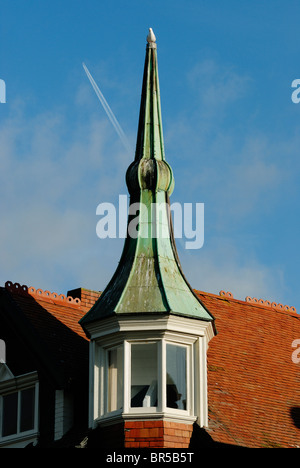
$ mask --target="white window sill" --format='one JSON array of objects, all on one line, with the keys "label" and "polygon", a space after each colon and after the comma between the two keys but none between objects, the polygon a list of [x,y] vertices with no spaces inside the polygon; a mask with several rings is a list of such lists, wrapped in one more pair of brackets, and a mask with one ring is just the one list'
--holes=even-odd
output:
[{"label": "white window sill", "polygon": [[40,433],[36,430],[31,430],[18,434],[13,434],[8,436],[2,437],[0,437],[0,448],[3,447],[17,445],[21,447],[24,443],[24,446],[30,443],[31,442],[36,442],[39,434]]},{"label": "white window sill", "polygon": [[131,412],[123,413],[119,411],[107,414],[95,420],[95,426],[99,425],[106,425],[121,422],[125,420],[162,420],[176,422],[186,424],[193,424],[197,420],[197,416],[191,415],[186,411],[182,410],[160,412],[155,408],[134,408],[129,411]]}]

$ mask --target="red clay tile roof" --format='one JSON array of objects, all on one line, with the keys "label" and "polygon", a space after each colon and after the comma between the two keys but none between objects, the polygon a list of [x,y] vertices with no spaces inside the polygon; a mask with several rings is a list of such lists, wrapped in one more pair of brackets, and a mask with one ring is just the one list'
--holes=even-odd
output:
[{"label": "red clay tile roof", "polygon": [[[220,296],[199,291],[194,291],[215,318],[215,323],[218,334],[209,342],[208,357],[208,390],[209,426],[206,430],[215,442],[245,447],[300,447],[300,363],[293,362],[292,357],[294,340],[300,339],[300,316],[293,308],[266,301],[248,298],[244,301],[234,299],[231,293],[220,292]],[[87,339],[78,322],[101,293],[80,288],[69,293],[74,298],[79,295],[79,301],[71,300],[62,295],[50,296],[29,288],[11,285],[7,283],[6,288],[40,335],[49,343],[53,353],[60,359],[62,351],[68,365],[75,366],[79,348],[76,337],[87,344]]]},{"label": "red clay tile roof", "polygon": [[[46,317],[43,315],[38,315],[32,305],[34,302],[42,307],[52,316],[72,330],[72,331],[86,339],[86,336],[78,322],[84,314],[80,306],[81,304],[79,299],[75,300],[71,297],[67,297],[62,294],[52,293],[31,287],[21,286],[17,283],[13,284],[8,281],[5,286],[7,290],[9,290],[17,303],[19,303],[26,316],[42,331],[42,329],[46,330],[49,324],[45,323]],[[27,301],[30,296],[35,299],[33,301]]]},{"label": "red clay tile roof", "polygon": [[[35,303],[41,306],[51,316],[66,326],[76,334],[87,340],[86,334],[79,323],[79,321],[92,306],[100,295],[100,292],[93,291],[82,288],[70,291],[70,295],[59,294],[54,292],[45,291],[17,283],[7,281],[4,288],[9,291],[14,299],[21,307],[23,311],[30,321],[35,324],[40,331],[48,329],[47,315],[38,314],[36,309],[31,305]],[[73,296],[76,291],[77,297]],[[30,296],[33,300],[29,300]]]},{"label": "red clay tile roof", "polygon": [[78,322],[86,312],[86,308],[81,306],[81,301],[62,295],[46,292],[18,284],[7,282],[4,287],[9,292],[11,297],[18,308],[17,310],[25,316],[32,330],[33,334],[41,341],[45,348],[44,352],[55,365],[63,369],[64,379],[74,378],[81,371],[85,371],[88,364],[87,360],[88,356],[88,340],[82,328]]},{"label": "red clay tile roof", "polygon": [[209,343],[208,356],[208,390],[209,426],[207,430],[215,441],[246,447],[300,447],[300,364],[292,361],[293,350],[292,345],[294,340],[300,338],[300,315],[294,312],[293,307],[288,310],[254,302],[236,300],[228,295],[219,296],[197,291],[197,295],[215,318],[215,322],[218,333]]}]

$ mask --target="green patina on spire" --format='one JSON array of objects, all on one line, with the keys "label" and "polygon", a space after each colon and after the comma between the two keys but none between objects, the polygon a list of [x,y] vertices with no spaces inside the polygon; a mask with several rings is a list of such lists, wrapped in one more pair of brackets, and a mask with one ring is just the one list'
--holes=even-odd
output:
[{"label": "green patina on spire", "polygon": [[[214,319],[201,303],[186,280],[181,269],[174,240],[169,199],[174,187],[173,171],[165,159],[157,62],[156,39],[150,27],[147,42],[137,140],[135,158],[127,170],[126,180],[130,198],[130,207],[139,206],[139,212],[131,213],[129,207],[128,232],[119,264],[110,282],[94,306],[80,321],[81,325],[114,315],[127,314],[147,314],[152,313],[173,314],[210,321]],[[138,229],[135,236],[132,235],[132,229],[138,213]]]}]

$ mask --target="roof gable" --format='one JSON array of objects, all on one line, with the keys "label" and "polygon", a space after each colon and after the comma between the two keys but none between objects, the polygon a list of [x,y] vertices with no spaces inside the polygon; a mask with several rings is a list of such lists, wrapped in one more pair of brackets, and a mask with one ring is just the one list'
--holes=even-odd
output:
[{"label": "roof gable", "polygon": [[13,374],[8,367],[5,362],[0,362],[0,383],[5,381],[8,380],[12,379],[14,376]]}]

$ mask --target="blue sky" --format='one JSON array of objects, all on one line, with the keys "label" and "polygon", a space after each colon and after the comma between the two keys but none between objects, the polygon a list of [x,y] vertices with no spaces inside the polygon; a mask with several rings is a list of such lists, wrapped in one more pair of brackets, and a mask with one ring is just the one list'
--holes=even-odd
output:
[{"label": "blue sky", "polygon": [[134,156],[127,153],[98,100],[83,70],[82,61],[86,64],[134,148],[136,135],[147,32],[151,26],[157,38],[159,72],[166,157],[175,174],[175,189],[170,202],[205,203],[205,242],[200,250],[185,250],[184,242],[176,241],[186,277],[194,288],[216,293],[223,289],[243,300],[247,295],[293,306],[300,312],[299,287],[299,187],[300,105],[292,102],[292,81],[300,77],[300,3],[292,0],[240,1],[236,0],[188,1],[68,1],[2,0],[0,23],[0,78],[6,82],[6,104],[0,104],[0,246],[0,285],[8,280],[61,293],[80,286],[100,290],[104,288],[114,271],[121,254],[123,239],[99,239],[96,234],[96,207],[103,202],[117,203],[119,194],[127,194],[125,172]]}]

